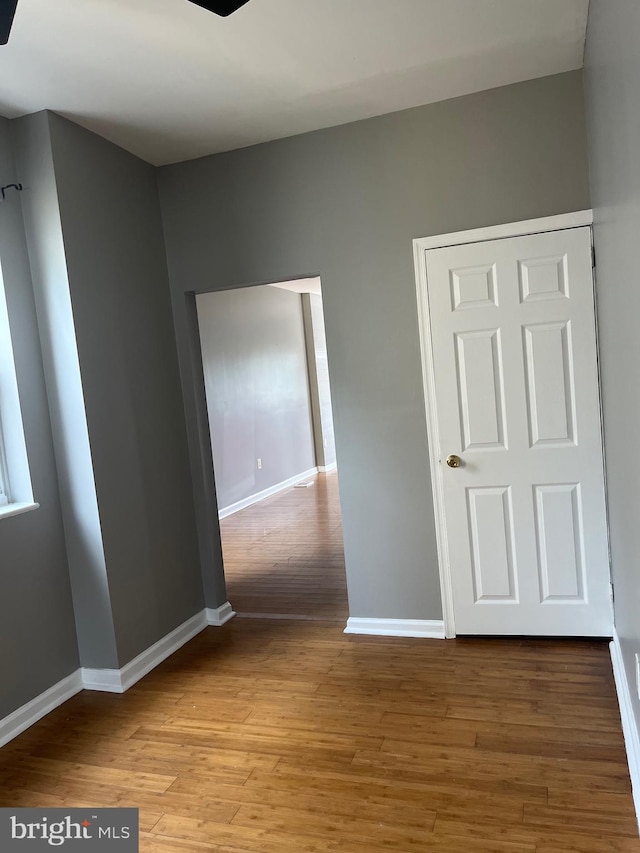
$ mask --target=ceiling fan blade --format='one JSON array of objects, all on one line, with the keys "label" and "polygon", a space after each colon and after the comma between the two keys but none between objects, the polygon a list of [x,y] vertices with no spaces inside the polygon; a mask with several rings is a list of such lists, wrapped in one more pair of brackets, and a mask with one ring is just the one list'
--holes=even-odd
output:
[{"label": "ceiling fan blade", "polygon": [[191,0],[189,1],[220,16],[226,17],[238,10],[242,6],[246,4],[249,0]]},{"label": "ceiling fan blade", "polygon": [[17,5],[17,0],[0,0],[0,45],[5,45],[8,41]]}]

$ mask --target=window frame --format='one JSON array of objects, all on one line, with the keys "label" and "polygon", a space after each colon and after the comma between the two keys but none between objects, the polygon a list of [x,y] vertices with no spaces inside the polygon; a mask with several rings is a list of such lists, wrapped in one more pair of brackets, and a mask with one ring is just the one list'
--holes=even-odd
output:
[{"label": "window frame", "polygon": [[10,487],[8,473],[8,468],[5,457],[4,444],[1,427],[1,419],[0,422],[0,509],[10,504]]},{"label": "window frame", "polygon": [[0,519],[36,509],[40,506],[34,500],[20,400],[9,316],[5,283],[2,266],[0,258]]}]

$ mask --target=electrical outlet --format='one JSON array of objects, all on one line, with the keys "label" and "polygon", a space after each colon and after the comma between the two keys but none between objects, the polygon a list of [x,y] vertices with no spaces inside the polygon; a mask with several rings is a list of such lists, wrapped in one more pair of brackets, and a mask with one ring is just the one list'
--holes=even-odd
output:
[{"label": "electrical outlet", "polygon": [[262,469],[262,460],[261,458],[257,458],[257,469],[260,470]]},{"label": "electrical outlet", "polygon": [[639,699],[640,697],[640,654],[636,652],[635,656],[636,674],[636,689]]}]

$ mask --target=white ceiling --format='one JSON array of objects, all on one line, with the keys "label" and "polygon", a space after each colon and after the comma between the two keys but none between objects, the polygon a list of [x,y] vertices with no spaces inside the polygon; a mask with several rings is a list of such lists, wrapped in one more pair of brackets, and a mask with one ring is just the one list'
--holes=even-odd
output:
[{"label": "white ceiling", "polygon": [[287,290],[301,294],[304,293],[311,293],[321,295],[321,281],[320,277],[314,277],[310,278],[291,280],[283,282],[271,283],[269,286]]},{"label": "white ceiling", "polygon": [[156,165],[173,162],[356,120],[515,82],[581,67],[589,0],[252,0],[231,17],[222,19],[184,0],[20,0],[9,45],[0,48],[0,114],[11,118],[48,107],[95,131]]}]

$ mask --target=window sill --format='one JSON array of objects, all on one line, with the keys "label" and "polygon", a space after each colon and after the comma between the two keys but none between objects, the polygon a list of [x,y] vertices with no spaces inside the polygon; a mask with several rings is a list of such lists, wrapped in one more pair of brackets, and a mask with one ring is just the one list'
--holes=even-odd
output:
[{"label": "window sill", "polygon": [[39,503],[12,503],[0,507],[0,520],[4,518],[17,515],[31,511],[39,508]]}]

